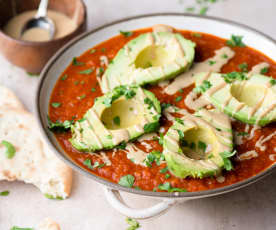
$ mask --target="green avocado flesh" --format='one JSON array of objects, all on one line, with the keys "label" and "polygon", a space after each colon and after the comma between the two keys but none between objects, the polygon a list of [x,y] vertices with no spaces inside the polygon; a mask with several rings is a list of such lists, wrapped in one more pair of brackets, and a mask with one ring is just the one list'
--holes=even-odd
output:
[{"label": "green avocado flesh", "polygon": [[171,173],[180,178],[192,177],[195,178],[202,178],[210,176],[219,175],[224,166],[224,161],[220,153],[227,151],[232,151],[233,144],[232,143],[232,136],[230,119],[225,115],[217,111],[210,111],[203,109],[198,111],[195,115],[186,114],[180,119],[176,120],[170,128],[164,137],[164,149],[163,153],[169,169]]},{"label": "green avocado flesh", "polygon": [[103,76],[101,83],[101,90],[105,93],[120,85],[143,85],[149,83],[155,83],[163,80],[170,79],[182,72],[188,70],[194,60],[195,50],[195,44],[189,40],[187,40],[181,35],[177,33],[165,32],[155,32],[153,33],[145,33],[130,41],[120,50],[108,67]]},{"label": "green avocado flesh", "polygon": [[[200,87],[204,82],[208,81],[211,85],[211,87],[203,93],[205,98],[209,101],[221,111],[230,116],[247,124],[253,124],[261,126],[265,126],[269,123],[276,121],[276,86],[273,82],[272,78],[258,74],[234,73],[227,74],[211,73],[206,80],[207,73],[200,73],[195,76],[196,86]],[[232,79],[229,83],[229,76],[243,76],[236,79]]]},{"label": "green avocado flesh", "polygon": [[159,127],[159,123],[158,123],[161,111],[160,104],[156,97],[152,93],[137,86],[121,86],[115,88],[110,92],[98,98],[92,108],[88,110],[82,119],[78,121],[71,127],[72,135],[70,141],[74,147],[80,151],[90,152],[92,151],[104,149],[110,149],[116,146],[122,142],[126,142],[134,139],[146,132],[150,132]]}]

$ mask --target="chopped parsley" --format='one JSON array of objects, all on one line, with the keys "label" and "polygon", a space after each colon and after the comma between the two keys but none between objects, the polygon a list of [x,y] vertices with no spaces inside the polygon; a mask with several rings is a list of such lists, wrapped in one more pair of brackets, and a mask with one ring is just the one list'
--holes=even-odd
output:
[{"label": "chopped parsley", "polygon": [[229,83],[233,83],[236,80],[243,81],[241,80],[246,80],[248,79],[244,73],[238,72],[229,72],[231,73],[223,74],[222,77],[224,78],[225,82],[231,84]]},{"label": "chopped parsley", "polygon": [[246,136],[250,134],[247,132],[240,132],[236,135],[239,136]]},{"label": "chopped parsley", "polygon": [[61,103],[57,102],[53,102],[52,104],[51,102],[52,107],[57,108],[61,106]]},{"label": "chopped parsley", "polygon": [[91,92],[95,92],[97,90],[95,88],[91,88]]},{"label": "chopped parsley", "polygon": [[96,49],[91,49],[90,52],[90,54],[92,54],[96,52]]},{"label": "chopped parsley", "polygon": [[84,99],[86,96],[84,93],[83,95],[82,95],[78,97],[76,97],[80,100]]},{"label": "chopped parsley", "polygon": [[74,122],[72,119],[71,121],[65,120],[64,122],[60,122],[58,119],[56,122],[52,122],[49,117],[50,116],[47,116],[48,122],[48,127],[51,131],[58,132],[64,132],[69,130],[71,126]]},{"label": "chopped parsley", "polygon": [[129,31],[121,31],[120,29],[120,34],[124,36],[125,37],[129,37],[133,35],[133,32]]},{"label": "chopped parsley", "polygon": [[93,68],[88,68],[90,69],[83,70],[79,72],[79,74],[83,74],[87,75],[91,74],[94,70]]},{"label": "chopped parsley", "polygon": [[121,177],[118,183],[119,184],[122,186],[130,188],[133,186],[135,180],[134,176],[133,176],[129,174],[128,175],[124,175],[126,176]]},{"label": "chopped parsley", "polygon": [[114,124],[117,124],[115,125],[120,126],[120,117],[118,116],[114,117],[113,120]]},{"label": "chopped parsley", "polygon": [[179,96],[175,98],[175,102],[178,102],[182,100],[182,96]]},{"label": "chopped parsley", "polygon": [[241,63],[243,64],[239,64],[238,68],[243,72],[248,72],[248,64],[246,63]]},{"label": "chopped parsley", "polygon": [[276,85],[276,79],[271,79],[270,82],[271,85]]},{"label": "chopped parsley", "polygon": [[179,93],[183,93],[184,91],[185,90],[181,89],[180,88]]},{"label": "chopped parsley", "polygon": [[106,165],[103,163],[104,164],[100,164],[97,160],[92,166],[92,163],[90,159],[85,159],[87,160],[84,160],[83,164],[88,167],[88,168],[93,170],[97,168],[101,168]]},{"label": "chopped parsley", "polygon": [[161,169],[160,168],[160,173],[164,174],[167,173],[168,169],[168,167],[166,167]]},{"label": "chopped parsley", "polygon": [[129,230],[135,230],[141,227],[139,223],[139,222],[134,219],[128,217],[127,216],[126,221],[130,226],[126,229]]},{"label": "chopped parsley", "polygon": [[144,99],[144,103],[149,105],[148,108],[149,109],[151,109],[153,107],[154,109],[154,104],[152,100],[151,99],[147,97],[147,98]]},{"label": "chopped parsley", "polygon": [[172,192],[187,192],[187,191],[186,189],[176,188],[172,187],[170,183],[168,182],[163,183],[165,184],[161,184],[158,186],[158,190],[159,189],[163,191]]},{"label": "chopped parsley", "polygon": [[0,196],[8,196],[10,192],[6,190],[7,191],[4,191],[0,192]]},{"label": "chopped parsley", "polygon": [[75,56],[72,61],[72,65],[77,66],[82,66],[85,64],[83,62],[79,62]]},{"label": "chopped parsley", "polygon": [[161,109],[164,110],[170,107],[171,106],[173,105],[169,103],[161,103]]},{"label": "chopped parsley", "polygon": [[166,173],[168,174],[165,174],[165,179],[166,179],[170,178],[170,174]]},{"label": "chopped parsley", "polygon": [[45,197],[49,199],[56,200],[64,200],[64,198],[60,196],[56,196],[56,197],[50,194],[46,194],[48,193],[44,194]]},{"label": "chopped parsley", "polygon": [[148,166],[146,167],[151,167],[152,165],[152,163],[156,162],[157,165],[160,165],[160,161],[164,160],[164,155],[159,151],[155,150],[151,152],[147,155],[147,156],[145,160],[144,160],[146,165]]},{"label": "chopped parsley", "polygon": [[176,116],[175,121],[177,122],[183,125],[184,125],[184,121],[180,118],[177,118]]},{"label": "chopped parsley", "polygon": [[243,36],[232,35],[230,40],[227,40],[226,43],[228,46],[235,47],[243,47],[247,46],[243,43],[242,38],[243,40]]},{"label": "chopped parsley", "polygon": [[216,61],[210,60],[208,61],[209,65],[213,66],[211,65],[213,65],[217,62]]},{"label": "chopped parsley", "polygon": [[266,74],[268,71],[269,67],[265,67],[261,69],[260,73],[262,74]]},{"label": "chopped parsley", "polygon": [[194,37],[201,38],[202,36],[202,34],[198,33],[192,33],[193,38]]},{"label": "chopped parsley", "polygon": [[160,133],[160,136],[158,137],[154,137],[153,140],[158,141],[158,143],[162,146],[163,146],[164,134]]},{"label": "chopped parsley", "polygon": [[151,122],[153,123],[148,123],[144,125],[144,131],[145,133],[149,133],[157,131],[160,127],[160,126],[159,122]]},{"label": "chopped parsley", "polygon": [[68,75],[66,74],[62,76],[61,79],[63,81],[67,79]]},{"label": "chopped parsley", "polygon": [[118,146],[117,144],[116,149],[120,149],[124,150],[126,147],[126,142],[125,141],[121,142]]},{"label": "chopped parsley", "polygon": [[197,93],[202,93],[206,91],[213,86],[212,85],[210,82],[211,81],[204,80],[202,84],[201,85],[194,88],[194,91]]},{"label": "chopped parsley", "polygon": [[228,57],[228,55],[227,54],[223,54],[221,57],[225,59],[229,58]]},{"label": "chopped parsley", "polygon": [[227,171],[231,171],[233,168],[233,166],[231,160],[229,158],[235,155],[236,153],[235,149],[233,152],[227,151],[221,152],[220,155],[222,158],[224,163],[224,167]]},{"label": "chopped parsley", "polygon": [[201,7],[200,11],[199,12],[200,15],[205,15],[207,13],[208,9],[208,7]]},{"label": "chopped parsley", "polygon": [[14,157],[15,155],[16,150],[13,144],[5,140],[2,140],[1,144],[5,146],[6,147],[6,151],[5,152],[6,158],[10,159]]}]

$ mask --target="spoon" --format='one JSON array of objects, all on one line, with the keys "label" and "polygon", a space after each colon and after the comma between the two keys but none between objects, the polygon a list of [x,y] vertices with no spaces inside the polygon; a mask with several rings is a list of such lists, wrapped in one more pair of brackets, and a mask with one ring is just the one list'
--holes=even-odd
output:
[{"label": "spoon", "polygon": [[47,14],[48,0],[41,0],[38,10],[35,16],[26,22],[21,31],[21,38],[25,32],[30,29],[36,28],[40,28],[48,31],[50,36],[50,40],[52,40],[54,38],[55,32],[55,25],[53,21],[48,17],[47,18]]}]

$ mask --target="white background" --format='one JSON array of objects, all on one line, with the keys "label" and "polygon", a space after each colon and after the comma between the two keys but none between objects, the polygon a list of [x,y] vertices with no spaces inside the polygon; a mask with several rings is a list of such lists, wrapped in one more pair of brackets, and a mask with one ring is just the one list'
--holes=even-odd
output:
[{"label": "white background", "polygon": [[[32,227],[46,217],[50,217],[60,223],[63,230],[88,230],[97,229],[110,230],[127,228],[124,217],[111,208],[105,199],[100,185],[93,181],[77,173],[74,173],[74,183],[71,197],[64,201],[52,201],[47,199],[33,186],[18,182],[12,183],[0,182],[0,191],[7,190],[11,192],[8,197],[0,197],[0,230],[8,230],[11,226],[16,225],[23,227]],[[232,193],[216,197],[190,201],[180,204],[172,209],[166,214],[156,219],[140,222],[144,230],[161,229],[180,230],[226,230],[230,229],[243,230],[276,230],[276,182],[274,174],[251,186]],[[88,15],[88,28],[91,29],[120,18],[140,14],[163,12],[184,12],[186,7],[193,5],[195,0],[144,0],[86,0]],[[268,34],[276,39],[276,30],[275,26],[276,16],[276,0],[220,0],[218,3],[211,5],[207,14],[222,17],[246,24]],[[11,65],[0,56],[0,83],[12,88],[30,111],[34,111],[34,96],[38,79],[27,76],[24,71]],[[155,201],[130,195],[124,195],[133,207],[145,207],[155,203]]]}]

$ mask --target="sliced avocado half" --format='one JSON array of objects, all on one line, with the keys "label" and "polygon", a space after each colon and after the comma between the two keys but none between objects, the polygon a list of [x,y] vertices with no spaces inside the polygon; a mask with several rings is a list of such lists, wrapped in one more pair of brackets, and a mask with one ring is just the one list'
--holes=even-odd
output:
[{"label": "sliced avocado half", "polygon": [[126,142],[134,139],[147,132],[152,132],[159,128],[159,121],[161,110],[159,102],[153,93],[136,86],[121,86],[115,88],[110,92],[98,98],[92,108],[88,110],[82,119],[78,121],[71,127],[72,135],[70,141],[75,148],[79,150],[88,152],[97,150],[113,148],[122,142]]},{"label": "sliced avocado half", "polygon": [[227,152],[231,152],[233,147],[232,140],[232,135],[230,119],[223,113],[216,111],[208,111],[204,109],[201,109],[194,115],[187,114],[182,117],[177,119],[169,129],[164,138],[164,149],[163,153],[165,157],[170,172],[176,176],[182,178],[191,177],[196,178],[200,178],[217,175],[220,173],[224,166],[225,161],[220,153]]},{"label": "sliced avocado half", "polygon": [[245,123],[258,125],[260,126],[264,126],[269,123],[276,121],[276,87],[275,80],[266,76],[258,74],[250,74],[233,72],[228,74],[210,73],[200,73],[195,76],[196,86],[198,89],[205,84],[208,83],[210,87],[202,92],[207,100],[208,100],[221,111]]},{"label": "sliced avocado half", "polygon": [[145,33],[130,41],[121,49],[119,51],[113,60],[108,66],[102,78],[101,85],[101,90],[105,93],[119,85],[130,85],[134,84],[138,85],[142,85],[172,78],[184,71],[189,69],[194,59],[195,51],[195,43],[185,39],[181,34],[168,32],[153,32],[151,33]]}]

